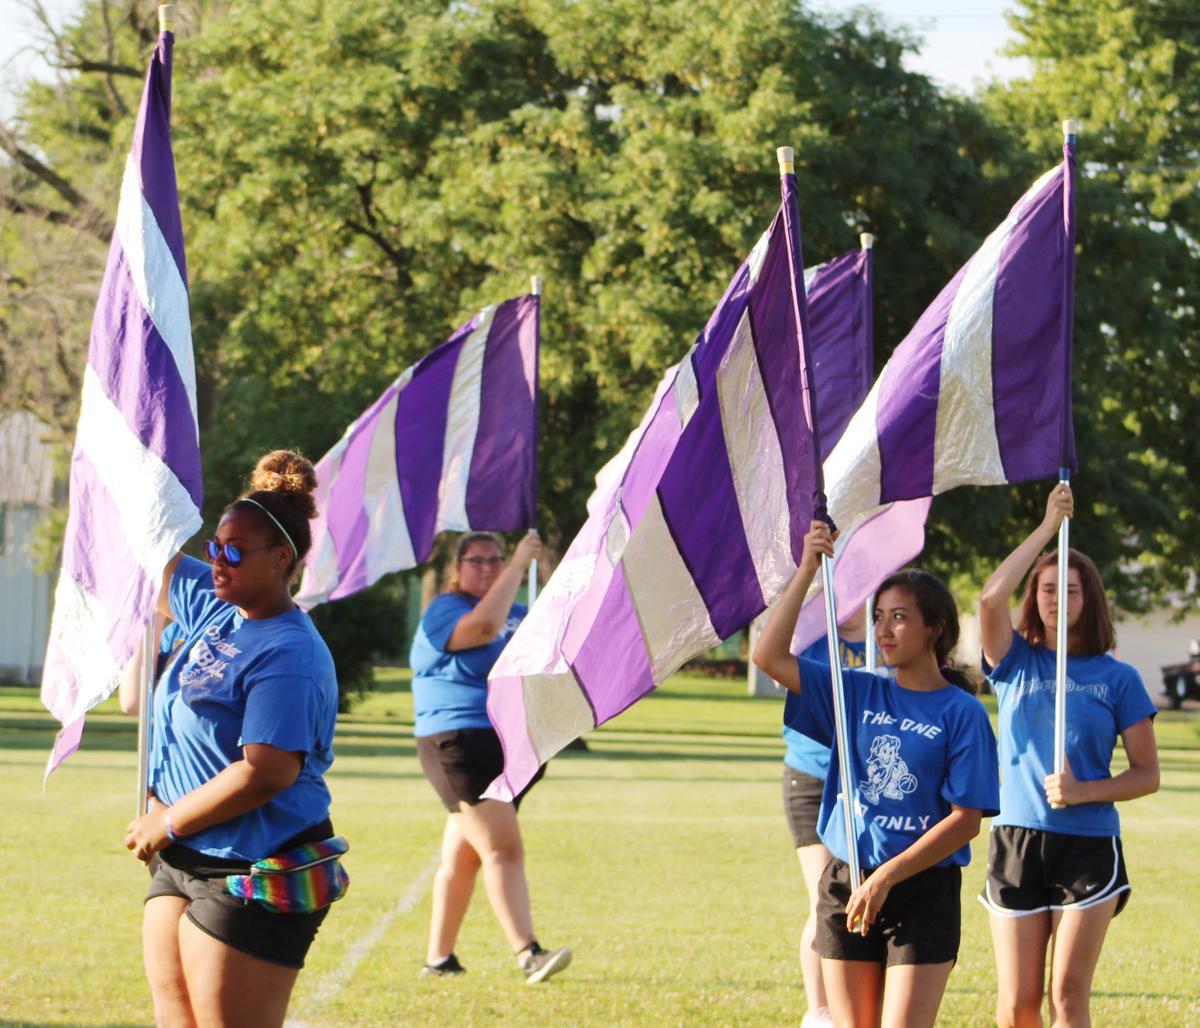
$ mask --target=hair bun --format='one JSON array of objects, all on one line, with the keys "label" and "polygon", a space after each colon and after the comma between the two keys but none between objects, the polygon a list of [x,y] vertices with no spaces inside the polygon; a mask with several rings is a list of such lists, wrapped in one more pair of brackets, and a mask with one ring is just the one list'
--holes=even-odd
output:
[{"label": "hair bun", "polygon": [[308,518],[315,517],[316,510],[312,496],[317,484],[314,466],[308,459],[293,451],[276,449],[260,458],[251,474],[251,492],[269,492],[290,494],[304,508]]}]

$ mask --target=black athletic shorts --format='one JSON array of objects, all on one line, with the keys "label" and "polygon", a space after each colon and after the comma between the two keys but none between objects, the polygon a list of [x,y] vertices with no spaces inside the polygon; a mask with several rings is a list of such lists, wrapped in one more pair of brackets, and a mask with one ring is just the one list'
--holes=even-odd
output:
[{"label": "black athletic shorts", "polygon": [[785,763],[782,782],[784,809],[794,846],[798,848],[821,843],[817,831],[817,823],[824,786],[823,780],[791,767]]},{"label": "black athletic shorts", "polygon": [[[227,874],[249,874],[249,863],[206,855],[179,843],[173,843],[154,856],[149,865],[151,880],[146,900],[161,896],[176,896],[189,901],[185,914],[192,923],[207,934],[233,948],[272,963],[298,969],[303,967],[306,955],[329,908],[309,913],[274,913],[255,901],[238,899],[228,893],[225,881]],[[327,839],[334,835],[331,822],[327,820],[288,840],[279,847],[281,851],[309,842]]]},{"label": "black athletic shorts", "polygon": [[825,867],[819,885],[815,950],[821,957],[835,960],[872,962],[887,965],[938,964],[957,960],[961,923],[961,869],[957,866],[930,868],[899,883],[891,890],[876,921],[866,935],[848,932],[846,925],[846,906],[851,892],[847,864],[835,858]]},{"label": "black athletic shorts", "polygon": [[[482,794],[503,769],[504,759],[502,747],[497,733],[490,728],[447,731],[417,738],[417,750],[422,769],[449,812],[460,812],[460,801],[472,806],[481,802]],[[521,800],[546,771],[543,764],[531,781],[514,800],[514,806],[519,808]]]},{"label": "black athletic shorts", "polygon": [[994,826],[990,832],[988,873],[980,900],[992,914],[1015,917],[1053,910],[1086,909],[1119,897],[1114,916],[1121,912],[1128,900],[1131,888],[1127,874],[1120,838],[1116,836],[1086,836],[1052,832],[1013,826]]}]

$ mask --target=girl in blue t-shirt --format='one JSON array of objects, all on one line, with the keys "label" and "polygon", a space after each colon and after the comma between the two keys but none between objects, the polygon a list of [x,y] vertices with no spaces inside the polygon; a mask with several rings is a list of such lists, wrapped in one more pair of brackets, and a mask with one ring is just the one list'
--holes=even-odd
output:
[{"label": "girl in blue t-shirt", "polygon": [[[331,655],[307,615],[292,603],[289,583],[309,547],[315,473],[309,461],[289,451],[274,451],[257,462],[249,492],[226,508],[208,548],[210,565],[178,554],[165,569],[158,611],[172,619],[185,640],[153,693],[153,742],[150,754],[150,810],[128,826],[125,845],[150,866],[151,881],[144,908],[142,948],[158,1024],[233,1023],[282,1025],[293,986],[318,928],[344,883],[316,881],[321,873],[337,874],[331,862],[306,874],[304,911],[278,912],[282,897],[266,897],[274,906],[232,894],[230,876],[249,876],[251,863],[333,837],[325,775],[330,764],[339,695]],[[273,876],[294,883],[292,874]]]},{"label": "girl in blue t-shirt", "polygon": [[435,598],[423,615],[411,647],[416,740],[421,767],[448,811],[439,867],[434,880],[431,924],[424,975],[455,976],[465,972],[453,949],[481,867],[489,900],[528,983],[537,983],[564,969],[572,959],[570,949],[543,950],[534,935],[516,810],[524,793],[511,803],[481,796],[503,769],[504,754],[487,712],[487,676],[527,610],[513,602],[530,562],[538,556],[541,543],[533,531],[523,538],[506,567],[499,538],[489,533],[473,532],[459,537],[450,591]]},{"label": "girl in blue t-shirt", "polygon": [[[851,669],[843,672],[858,853],[865,877],[861,884],[849,881],[837,751],[833,751],[818,823],[821,840],[834,856],[821,876],[816,944],[834,1023],[877,1024],[885,1017],[889,1023],[932,1026],[959,947],[961,868],[970,861],[970,841],[978,834],[982,817],[998,809],[998,773],[995,740],[986,714],[966,676],[946,666],[959,632],[957,609],[946,586],[929,573],[908,570],[892,575],[879,586],[873,613],[874,630],[882,658],[894,670],[894,679]],[[775,607],[754,651],[755,663],[800,698],[791,726],[830,746],[835,734],[830,670],[822,664],[790,655],[789,647],[798,615],[822,554],[833,556],[832,535],[823,521],[810,524],[799,569]]]},{"label": "girl in blue t-shirt", "polygon": [[[989,848],[989,870],[981,900],[989,911],[999,983],[997,1018],[999,1025],[1041,1024],[1047,947],[1051,947],[1050,1006],[1053,1023],[1086,1024],[1092,979],[1108,924],[1128,899],[1129,889],[1114,803],[1155,792],[1160,778],[1152,720],[1156,710],[1136,670],[1108,655],[1116,640],[1102,581],[1093,562],[1075,549],[1068,553],[1067,620],[1066,770],[1053,774],[1056,663],[1057,553],[1038,557],[1074,508],[1070,487],[1060,483],[1051,490],[1043,522],[1003,562],[986,584],[979,603],[983,659],[999,700],[999,728],[1003,777],[1000,815],[993,823]],[[1010,598],[1032,565],[1015,632],[1009,610]],[[1110,766],[1117,737],[1122,739],[1130,767],[1113,777]]]}]

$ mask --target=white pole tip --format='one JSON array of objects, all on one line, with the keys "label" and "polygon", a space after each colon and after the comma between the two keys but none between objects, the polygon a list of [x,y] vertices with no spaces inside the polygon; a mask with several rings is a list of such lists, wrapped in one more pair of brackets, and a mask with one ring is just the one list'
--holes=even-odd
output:
[{"label": "white pole tip", "polygon": [[794,151],[792,147],[787,146],[777,147],[777,157],[781,174],[794,173]]},{"label": "white pole tip", "polygon": [[535,296],[541,296],[543,289],[543,277],[539,275],[533,275],[531,278],[531,293]]},{"label": "white pole tip", "polygon": [[1074,136],[1078,134],[1079,130],[1079,121],[1072,119],[1067,119],[1063,121],[1062,126],[1064,136]]},{"label": "white pole tip", "polygon": [[873,247],[875,236],[870,233],[860,233],[860,245],[862,249],[867,250]]},{"label": "white pole tip", "polygon": [[172,32],[175,26],[176,4],[163,4],[158,7],[158,14],[159,28],[160,32]]}]

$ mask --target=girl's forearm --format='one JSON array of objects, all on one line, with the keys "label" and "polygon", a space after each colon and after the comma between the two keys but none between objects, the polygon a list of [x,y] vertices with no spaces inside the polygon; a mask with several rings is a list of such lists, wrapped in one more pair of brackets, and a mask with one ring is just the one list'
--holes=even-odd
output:
[{"label": "girl's forearm", "polygon": [[1160,775],[1157,768],[1143,767],[1131,767],[1117,775],[1107,778],[1079,782],[1081,798],[1078,802],[1091,803],[1111,803],[1135,799],[1156,792],[1159,786]]},{"label": "girl's forearm", "polygon": [[802,566],[797,571],[769,614],[767,621],[758,638],[752,658],[757,666],[791,691],[799,693],[799,674],[790,650],[791,642],[802,605],[814,576],[813,572]]},{"label": "girl's forearm", "polygon": [[232,763],[210,780],[172,804],[170,816],[172,830],[179,837],[193,835],[205,829],[263,806],[288,785],[281,784],[277,775],[265,773],[243,759]]},{"label": "girl's forearm", "polygon": [[1021,544],[1017,546],[999,566],[986,583],[980,597],[981,607],[1007,610],[1010,599],[1019,587],[1024,576],[1048,543],[1055,537],[1057,530],[1043,521]]},{"label": "girl's forearm", "polygon": [[890,887],[939,863],[967,844],[978,835],[981,822],[981,811],[955,808],[942,820],[901,853],[887,861],[875,871],[874,875],[883,875],[885,883]]}]

